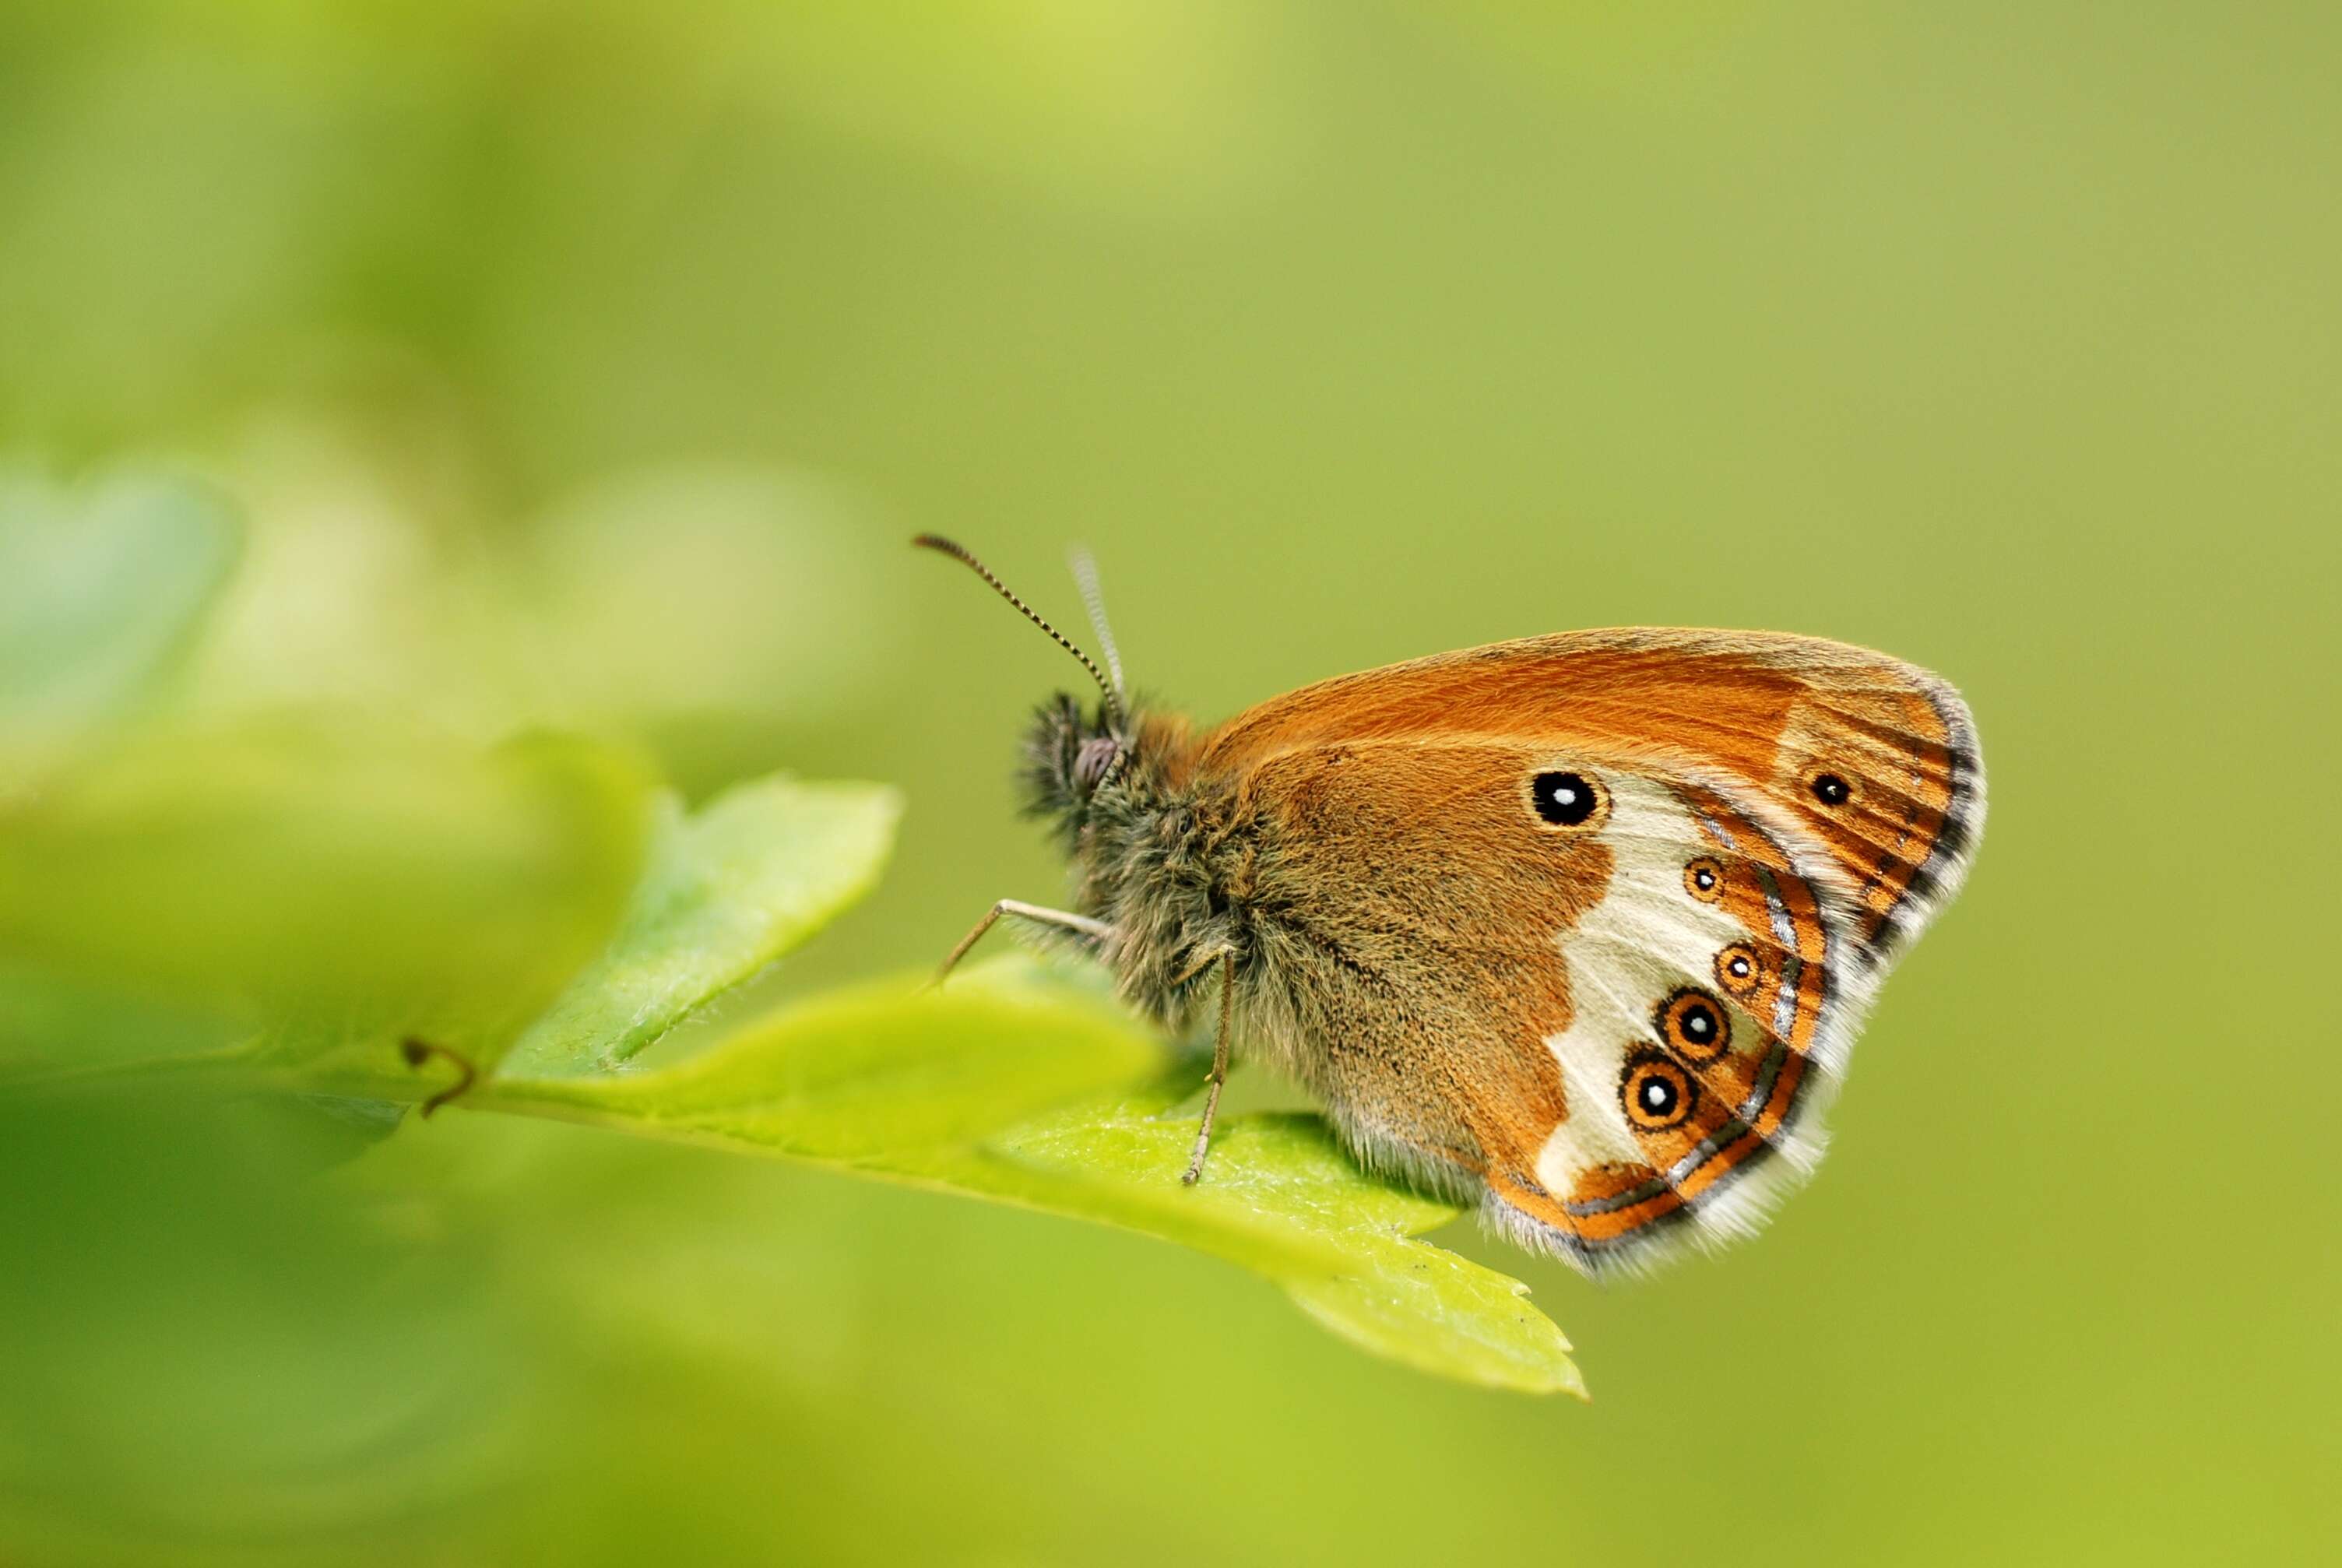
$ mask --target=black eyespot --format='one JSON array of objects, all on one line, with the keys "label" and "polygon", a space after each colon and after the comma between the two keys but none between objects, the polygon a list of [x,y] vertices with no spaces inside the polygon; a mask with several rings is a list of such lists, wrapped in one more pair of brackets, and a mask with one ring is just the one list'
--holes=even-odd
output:
[{"label": "black eyespot", "polygon": [[1704,990],[1687,986],[1675,992],[1660,1005],[1654,1023],[1660,1037],[1679,1057],[1696,1064],[1705,1064],[1722,1056],[1730,1045],[1730,1028],[1725,1004]]},{"label": "black eyespot", "polygon": [[1657,1052],[1638,1054],[1626,1063],[1620,1079],[1621,1104],[1630,1125],[1640,1132],[1657,1133],[1670,1130],[1686,1121],[1697,1101],[1697,1084],[1681,1066]]},{"label": "black eyespot", "polygon": [[1835,807],[1845,804],[1851,796],[1851,787],[1842,777],[1833,773],[1823,773],[1813,779],[1811,788],[1816,798],[1826,806]]},{"label": "black eyespot", "polygon": [[1581,826],[1590,820],[1604,804],[1600,786],[1576,772],[1549,772],[1536,775],[1531,785],[1532,801],[1539,816],[1548,824],[1565,827]]},{"label": "black eyespot", "polygon": [[1714,858],[1703,856],[1687,863],[1684,874],[1684,882],[1686,892],[1694,898],[1701,903],[1713,904],[1721,899],[1724,882],[1724,867]]}]

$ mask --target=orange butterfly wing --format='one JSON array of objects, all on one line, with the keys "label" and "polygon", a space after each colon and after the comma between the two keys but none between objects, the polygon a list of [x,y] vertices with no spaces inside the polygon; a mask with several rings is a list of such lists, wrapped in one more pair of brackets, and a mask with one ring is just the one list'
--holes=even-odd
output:
[{"label": "orange butterfly wing", "polygon": [[1851,644],[1778,634],[1631,628],[1569,633],[1486,645],[1322,682],[1258,704],[1206,737],[1198,762],[1204,769],[1241,769],[1290,747],[1369,740],[1554,739],[1600,746],[1623,758],[1690,756],[1755,794],[1826,846],[1861,914],[1856,938],[1870,962],[1891,959],[1957,888],[1981,828],[1985,801],[1982,760],[1968,708],[1949,684],[1915,666]]},{"label": "orange butterfly wing", "polygon": [[[1286,814],[1288,844],[1261,872],[1264,901],[1319,961],[1286,965],[1286,985],[1266,987],[1267,1044],[1319,1092],[1361,1153],[1449,1188],[1480,1187],[1493,1223],[1589,1269],[1646,1261],[1668,1233],[1714,1239],[1746,1232],[1770,1196],[1820,1157],[1812,1115],[1841,1071],[1860,1013],[1891,958],[1957,885],[1982,823],[1982,771],[1967,708],[1943,682],[1872,653],[1808,639],[1711,632],[1581,633],[1476,649],[1325,683],[1262,704],[1202,740],[1194,766],[1229,778]],[[1601,810],[1581,824],[1540,822],[1530,793],[1536,780],[1567,774],[1589,781]],[[1772,1179],[1739,1183],[1777,1154]]]}]

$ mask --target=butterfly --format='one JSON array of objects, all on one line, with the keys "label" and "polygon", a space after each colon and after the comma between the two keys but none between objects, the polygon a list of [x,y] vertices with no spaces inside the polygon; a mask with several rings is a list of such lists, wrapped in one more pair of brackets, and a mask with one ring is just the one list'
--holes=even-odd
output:
[{"label": "butterfly", "polygon": [[1749,1234],[1823,1155],[1822,1114],[1843,1077],[1859,1024],[1890,968],[1958,888],[1977,848],[1985,811],[1985,774],[1970,711],[1949,684],[1907,664],[1846,644],[1782,634],[1647,628],[1566,632],[1421,658],[1302,687],[1210,728],[1129,702],[1092,567],[1076,564],[1111,674],[956,543],[925,534],[915,543],[960,559],[1085,665],[1099,690],[1094,705],[1060,693],[1041,707],[1024,741],[1026,806],[1053,823],[1071,863],[1074,910],[1001,900],[945,961],[945,974],[1001,918],[1052,928],[1107,964],[1129,1004],[1175,1031],[1217,1007],[1216,1042],[1187,1183],[1198,1181],[1236,1044],[1312,1092],[1360,1164],[1476,1209],[1492,1230],[1598,1276]]}]

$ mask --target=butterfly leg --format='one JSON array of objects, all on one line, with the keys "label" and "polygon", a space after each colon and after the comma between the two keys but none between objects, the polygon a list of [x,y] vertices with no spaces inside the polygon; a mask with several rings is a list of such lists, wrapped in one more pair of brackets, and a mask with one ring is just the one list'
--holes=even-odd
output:
[{"label": "butterfly leg", "polygon": [[1229,1066],[1233,1017],[1233,954],[1223,954],[1220,960],[1221,1007],[1215,1052],[1200,1126],[1190,1164],[1182,1178],[1183,1184],[1193,1185],[1199,1180],[1206,1158],[1218,1104]]},{"label": "butterfly leg", "polygon": [[1055,910],[1010,899],[1002,899],[976,924],[943,961],[931,984],[939,985],[974,945],[1005,915],[1072,931],[1098,943],[1113,935],[1113,928],[1103,922],[1073,913]]}]

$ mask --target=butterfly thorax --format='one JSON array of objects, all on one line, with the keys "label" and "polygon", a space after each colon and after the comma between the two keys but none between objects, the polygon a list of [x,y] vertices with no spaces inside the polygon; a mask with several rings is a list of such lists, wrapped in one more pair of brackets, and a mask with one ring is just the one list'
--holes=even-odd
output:
[{"label": "butterfly thorax", "polygon": [[1230,781],[1196,776],[1197,740],[1186,719],[1157,712],[1135,710],[1118,729],[1061,694],[1041,708],[1027,734],[1022,778],[1026,813],[1050,821],[1070,860],[1075,908],[1113,926],[1116,934],[1106,954],[1130,1002],[1175,1028],[1186,1023],[1224,954],[1244,969],[1256,952],[1256,874],[1272,825]]}]

